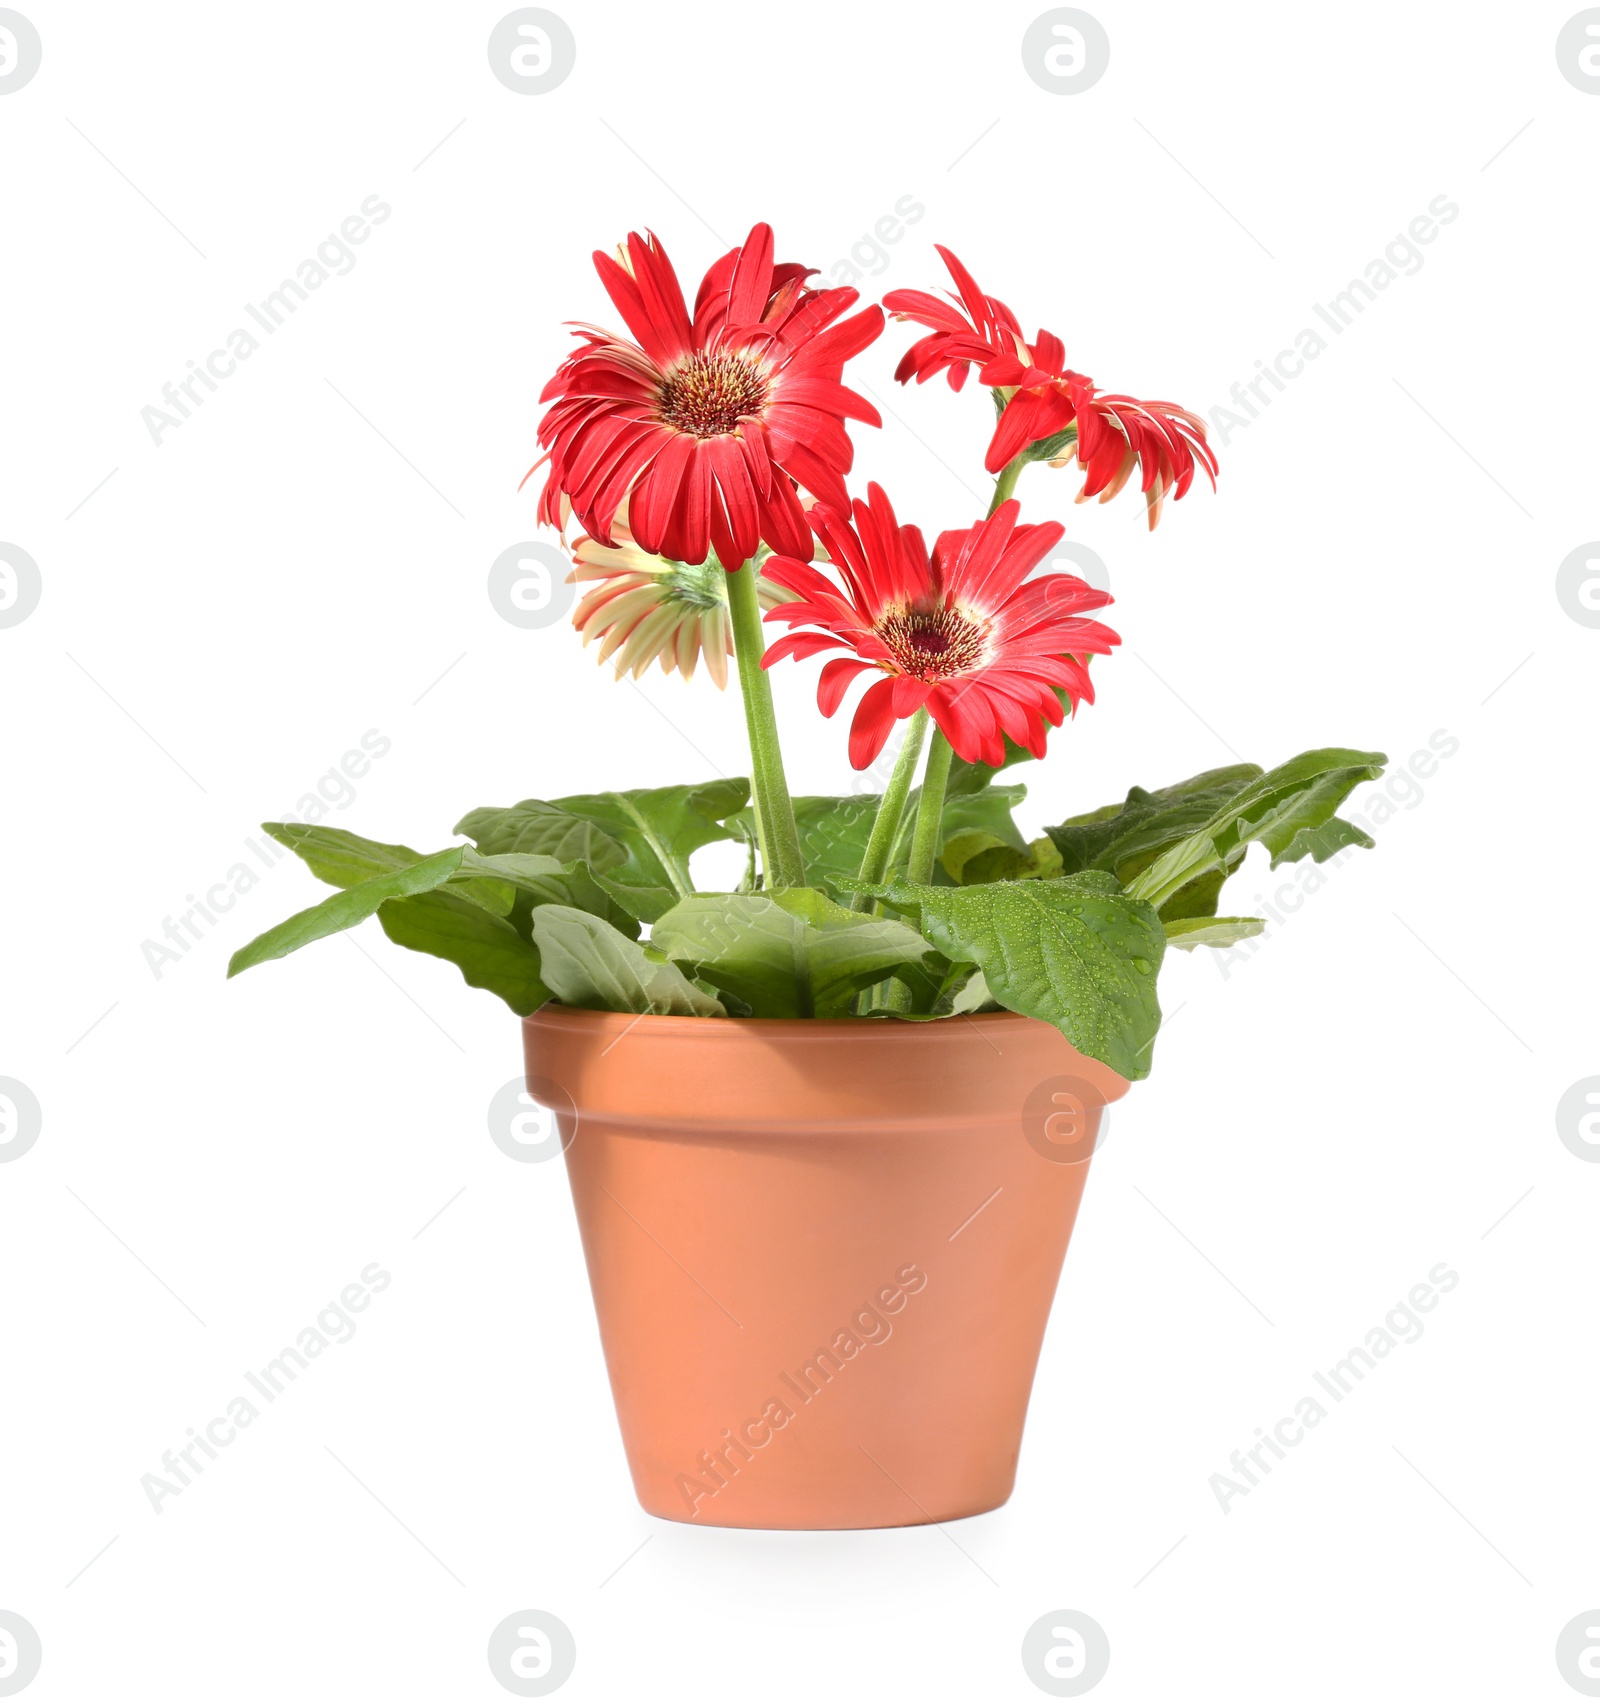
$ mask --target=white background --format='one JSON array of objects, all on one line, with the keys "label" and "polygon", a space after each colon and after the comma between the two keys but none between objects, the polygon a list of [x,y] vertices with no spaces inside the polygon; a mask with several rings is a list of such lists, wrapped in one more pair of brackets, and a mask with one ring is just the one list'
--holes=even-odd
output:
[{"label": "white background", "polygon": [[[1039,8],[563,4],[578,62],[562,87],[530,99],[491,77],[484,46],[505,5],[159,7],[27,2],[45,49],[38,77],[0,102],[5,310],[1,533],[41,566],[39,609],[0,635],[6,937],[0,1068],[39,1097],[43,1137],[0,1175],[0,1604],[34,1623],[45,1652],[29,1701],[501,1701],[484,1643],[507,1613],[545,1607],[576,1633],[571,1702],[1042,1700],[1019,1663],[1022,1632],[1056,1607],[1091,1613],[1113,1644],[1098,1700],[1564,1702],[1556,1633],[1599,1600],[1593,1323],[1600,1174],[1557,1141],[1556,1100],[1599,1066],[1591,991],[1597,633],[1557,603],[1556,565],[1595,536],[1594,182],[1600,103],[1560,77],[1553,47],[1569,6],[1095,4],[1113,53],[1097,87],[1063,98],[1028,80],[1018,49]],[[225,985],[230,950],[322,891],[287,857],[158,979],[143,949],[372,728],[393,743],[333,822],[431,849],[470,806],[743,771],[737,695],[661,677],[616,687],[565,627],[515,629],[487,601],[487,566],[533,527],[536,399],[576,319],[614,320],[587,258],[632,228],[656,228],[688,281],[762,217],[788,257],[831,270],[905,196],[925,208],[862,288],[942,287],[938,240],[1103,385],[1212,410],[1441,194],[1460,216],[1257,420],[1219,445],[1223,471],[1146,533],[1138,499],[1074,510],[1072,474],[1030,470],[1020,495],[1109,565],[1124,650],[1095,671],[1101,695],[1027,772],[1029,827],[1214,765],[1336,742],[1407,756],[1444,730],[1459,750],[1246,961],[1172,957],[1154,1076],[1119,1107],[1090,1185],[1043,1356],[1014,1500],[944,1533],[745,1534],[656,1523],[632,1501],[562,1170],[510,1161],[488,1139],[487,1102],[520,1068],[516,1022],[443,963],[403,955],[371,927]],[[982,504],[988,399],[891,385],[911,329],[894,326],[848,376],[886,401],[885,431],[857,430],[858,466],[928,530],[970,522]],[[139,1484],[369,1262],[394,1280],[336,1348],[156,1516]],[[1224,1515],[1207,1483],[1440,1261],[1461,1284],[1263,1484]],[[139,416],[372,194],[394,211],[336,277],[157,448]],[[811,665],[775,673],[796,791],[848,789],[844,720],[816,718]],[[1235,910],[1270,882],[1252,859]]]}]

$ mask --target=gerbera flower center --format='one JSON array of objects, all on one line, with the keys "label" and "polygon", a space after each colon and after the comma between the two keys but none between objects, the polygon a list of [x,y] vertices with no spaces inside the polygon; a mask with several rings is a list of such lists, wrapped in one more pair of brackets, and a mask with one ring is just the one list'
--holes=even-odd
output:
[{"label": "gerbera flower center", "polygon": [[891,608],[884,613],[875,628],[903,673],[917,679],[932,682],[958,675],[980,663],[985,656],[988,625],[955,608],[943,606],[928,608]]},{"label": "gerbera flower center", "polygon": [[751,359],[737,355],[694,352],[675,365],[663,378],[658,404],[661,419],[678,430],[702,439],[733,433],[742,417],[758,413],[766,401],[767,390],[763,368]]}]

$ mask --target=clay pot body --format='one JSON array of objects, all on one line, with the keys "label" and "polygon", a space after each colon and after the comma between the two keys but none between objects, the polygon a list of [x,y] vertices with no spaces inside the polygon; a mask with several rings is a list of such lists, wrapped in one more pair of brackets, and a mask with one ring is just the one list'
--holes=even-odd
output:
[{"label": "clay pot body", "polygon": [[1002,1505],[1011,1493],[1037,1357],[1105,1105],[1129,1088],[1112,1070],[1079,1054],[1050,1025],[1005,1013],[929,1022],[711,1020],[589,1012],[550,1005],[523,1021],[530,1092],[556,1110],[614,1399],[638,1499],[654,1516],[714,1526],[821,1529],[896,1526],[964,1517]]}]

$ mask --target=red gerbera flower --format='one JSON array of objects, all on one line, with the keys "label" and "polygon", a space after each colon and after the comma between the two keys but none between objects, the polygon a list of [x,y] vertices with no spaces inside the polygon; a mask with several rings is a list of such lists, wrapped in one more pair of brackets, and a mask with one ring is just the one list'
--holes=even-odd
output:
[{"label": "red gerbera flower", "polygon": [[594,265],[636,342],[593,326],[578,326],[581,340],[545,388],[540,401],[555,400],[538,429],[551,468],[539,504],[539,520],[559,527],[564,495],[590,535],[610,545],[612,520],[625,498],[633,537],[646,551],[698,565],[712,548],[730,570],[749,559],[763,537],[773,548],[804,555],[811,542],[795,483],[820,498],[847,505],[843,476],[853,465],[845,418],[882,425],[874,407],[840,383],[843,365],[880,335],[884,317],[877,306],[833,324],[858,298],[853,288],[813,290],[804,283],[809,270],[794,264],[774,265],[772,228],[758,223],[744,243],[711,266],[700,287],[692,320],[672,265],[654,236],[632,233],[615,259],[597,252]]},{"label": "red gerbera flower", "polygon": [[1087,476],[1078,502],[1097,496],[1104,502],[1118,493],[1138,466],[1151,529],[1155,527],[1168,490],[1181,499],[1192,483],[1197,462],[1214,486],[1218,465],[1201,418],[1174,403],[1099,392],[1090,378],[1065,367],[1063,341],[1043,329],[1029,345],[1011,308],[982,292],[960,261],[947,249],[936,245],[960,292],[949,303],[922,291],[898,290],[885,296],[884,305],[897,319],[910,319],[932,329],[905,353],[894,376],[903,383],[914,375],[919,383],[944,370],[953,389],[961,390],[971,365],[978,364],[980,381],[1004,394],[1006,401],[986,456],[987,471],[995,475],[1027,447],[1075,430],[1048,460],[1058,468],[1075,457]]},{"label": "red gerbera flower", "polygon": [[1114,631],[1080,615],[1112,601],[1075,576],[1055,574],[1026,579],[1065,532],[1060,523],[1017,525],[1020,504],[1008,500],[987,520],[939,535],[930,558],[918,528],[898,524],[888,496],[874,483],[867,503],[855,502],[852,516],[819,503],[811,512],[813,528],[845,585],[842,589],[809,563],[775,555],[763,564],[763,576],[800,597],[768,612],[766,619],[794,627],[764,654],[763,666],[840,647],[855,654],[825,663],[818,684],[818,707],[829,717],[837,710],[852,679],[864,670],[881,672],[856,709],[850,737],[851,764],[864,770],[883,748],[893,723],[925,705],[958,756],[972,762],[1002,764],[1006,736],[1042,758],[1049,728],[1063,722],[1062,689],[1074,711],[1079,700],[1094,701],[1086,658],[1120,643]]}]

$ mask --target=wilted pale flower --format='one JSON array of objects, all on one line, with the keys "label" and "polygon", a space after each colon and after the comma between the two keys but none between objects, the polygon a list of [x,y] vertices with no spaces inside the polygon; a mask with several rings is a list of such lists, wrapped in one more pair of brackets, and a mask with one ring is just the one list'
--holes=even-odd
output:
[{"label": "wilted pale flower", "polygon": [[[676,670],[688,681],[703,654],[708,672],[719,688],[727,687],[727,660],[733,651],[725,569],[713,552],[701,566],[687,565],[647,552],[636,543],[620,515],[612,527],[618,543],[611,547],[586,535],[579,536],[573,547],[575,566],[569,581],[595,583],[580,600],[571,619],[586,644],[599,638],[598,663],[613,660],[617,679],[630,671],[637,680],[658,659],[665,674]],[[797,597],[760,577],[757,592],[764,610]],[[757,555],[757,564],[768,554],[764,548]]]}]

